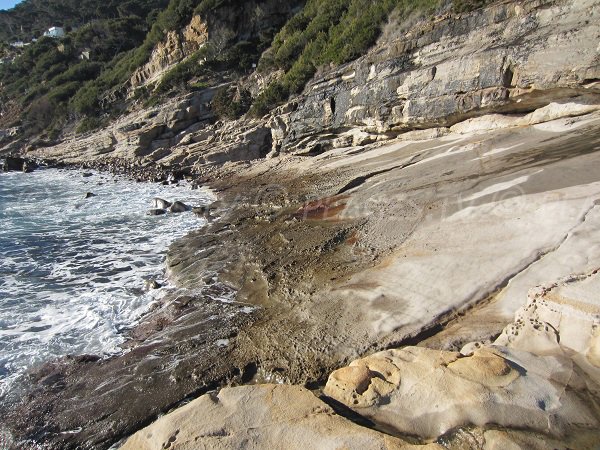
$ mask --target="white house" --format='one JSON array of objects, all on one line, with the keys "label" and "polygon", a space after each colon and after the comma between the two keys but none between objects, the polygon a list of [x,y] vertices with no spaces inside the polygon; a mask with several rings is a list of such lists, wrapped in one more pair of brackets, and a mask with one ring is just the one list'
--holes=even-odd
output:
[{"label": "white house", "polygon": [[44,34],[44,36],[55,38],[60,38],[65,36],[65,32],[63,28],[61,27],[50,27]]}]

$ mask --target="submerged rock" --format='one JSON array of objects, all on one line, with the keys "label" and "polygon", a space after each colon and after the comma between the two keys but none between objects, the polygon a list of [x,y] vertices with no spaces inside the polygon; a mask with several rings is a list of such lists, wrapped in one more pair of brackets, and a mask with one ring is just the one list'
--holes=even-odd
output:
[{"label": "submerged rock", "polygon": [[153,290],[158,289],[162,287],[162,285],[155,280],[154,279],[150,279],[145,281],[145,286],[146,290]]},{"label": "submerged rock", "polygon": [[91,198],[96,196],[97,195],[91,192],[87,192],[85,195],[85,199]]},{"label": "submerged rock", "polygon": [[166,214],[167,211],[164,209],[152,209],[147,212],[147,215],[154,216],[162,215]]}]

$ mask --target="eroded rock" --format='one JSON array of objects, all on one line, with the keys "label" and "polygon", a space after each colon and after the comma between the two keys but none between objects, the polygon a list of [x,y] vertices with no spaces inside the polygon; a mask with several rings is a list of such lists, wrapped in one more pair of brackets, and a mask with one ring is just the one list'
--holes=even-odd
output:
[{"label": "eroded rock", "polygon": [[[398,433],[415,433],[425,439],[434,439],[454,428],[472,426],[484,427],[498,426],[544,433],[559,439],[576,434],[580,430],[595,430],[600,422],[598,403],[600,372],[597,363],[600,300],[597,295],[600,277],[595,271],[589,275],[576,277],[532,292],[525,307],[517,313],[514,324],[509,324],[493,345],[469,344],[459,353],[415,347],[386,351],[355,361],[331,374],[324,392],[383,427]],[[498,443],[506,437],[496,436]]]},{"label": "eroded rock", "polygon": [[223,389],[217,394],[207,394],[172,412],[130,437],[120,449],[125,450],[153,450],[166,449],[175,450],[207,448],[282,449],[330,448],[395,450],[418,448],[426,450],[443,449],[440,445],[413,446],[401,440],[355,424],[335,413],[333,409],[302,387],[281,385],[255,385]]}]

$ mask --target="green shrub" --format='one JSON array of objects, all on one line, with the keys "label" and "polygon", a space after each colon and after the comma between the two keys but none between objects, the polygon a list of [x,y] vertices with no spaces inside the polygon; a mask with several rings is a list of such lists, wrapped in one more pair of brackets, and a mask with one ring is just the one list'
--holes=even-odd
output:
[{"label": "green shrub", "polygon": [[221,118],[236,119],[240,117],[248,111],[251,103],[251,94],[246,90],[239,90],[223,87],[217,91],[211,103],[211,107],[217,116]]},{"label": "green shrub", "polygon": [[469,12],[478,9],[487,5],[493,2],[495,0],[453,0],[453,7],[454,11],[460,13],[465,12]]},{"label": "green shrub", "polygon": [[380,34],[381,27],[395,8],[400,18],[407,17],[415,11],[430,13],[438,7],[443,0],[308,0],[303,10],[290,20],[274,38],[272,47],[263,55],[259,63],[259,70],[269,70],[276,68],[285,70],[285,75],[257,97],[252,105],[251,115],[260,116],[285,101],[292,94],[300,92],[308,81],[313,77],[318,67],[332,63],[342,64],[352,60],[363,54],[373,45]]},{"label": "green shrub", "polygon": [[82,115],[92,116],[98,113],[99,105],[99,99],[100,91],[97,85],[92,82],[85,85],[75,94],[70,103],[70,106],[78,113]]},{"label": "green shrub", "polygon": [[77,127],[76,133],[81,134],[93,131],[100,128],[105,125],[102,120],[96,117],[84,117],[81,121]]},{"label": "green shrub", "polygon": [[77,81],[73,81],[63,84],[49,91],[47,95],[49,99],[52,103],[58,104],[66,102],[71,99],[75,93],[79,90],[81,86],[81,82]]}]

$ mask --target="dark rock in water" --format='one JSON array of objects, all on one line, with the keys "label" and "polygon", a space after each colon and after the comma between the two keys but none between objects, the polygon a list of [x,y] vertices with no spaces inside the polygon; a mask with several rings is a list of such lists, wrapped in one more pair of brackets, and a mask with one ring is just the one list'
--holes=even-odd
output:
[{"label": "dark rock in water", "polygon": [[191,207],[179,201],[175,201],[170,208],[171,213],[180,213],[188,211],[192,209]]},{"label": "dark rock in water", "polygon": [[147,215],[156,216],[166,214],[166,210],[164,209],[152,209],[147,212]]},{"label": "dark rock in water", "polygon": [[91,192],[87,192],[85,195],[86,200],[87,199],[93,197],[94,197],[97,195]]},{"label": "dark rock in water", "polygon": [[2,166],[2,170],[5,172],[12,171],[22,171],[24,168],[24,164],[26,164],[26,160],[22,158],[18,157],[13,157],[7,156]]},{"label": "dark rock in water", "polygon": [[37,167],[37,164],[36,164],[31,161],[24,160],[22,167],[22,171],[25,173],[30,173],[34,171]]},{"label": "dark rock in water", "polygon": [[85,178],[87,178],[93,176],[93,174],[88,172],[84,172],[82,176]]},{"label": "dark rock in water", "polygon": [[158,289],[162,287],[162,285],[155,280],[151,279],[145,281],[145,286],[146,290],[151,290]]},{"label": "dark rock in water", "polygon": [[172,182],[177,182],[181,181],[185,179],[186,174],[184,171],[180,170],[176,170],[171,172],[167,175],[167,181]]},{"label": "dark rock in water", "polygon": [[172,203],[166,200],[159,198],[154,198],[153,201],[153,207],[156,208],[161,209],[165,209],[169,208],[172,204]]}]

